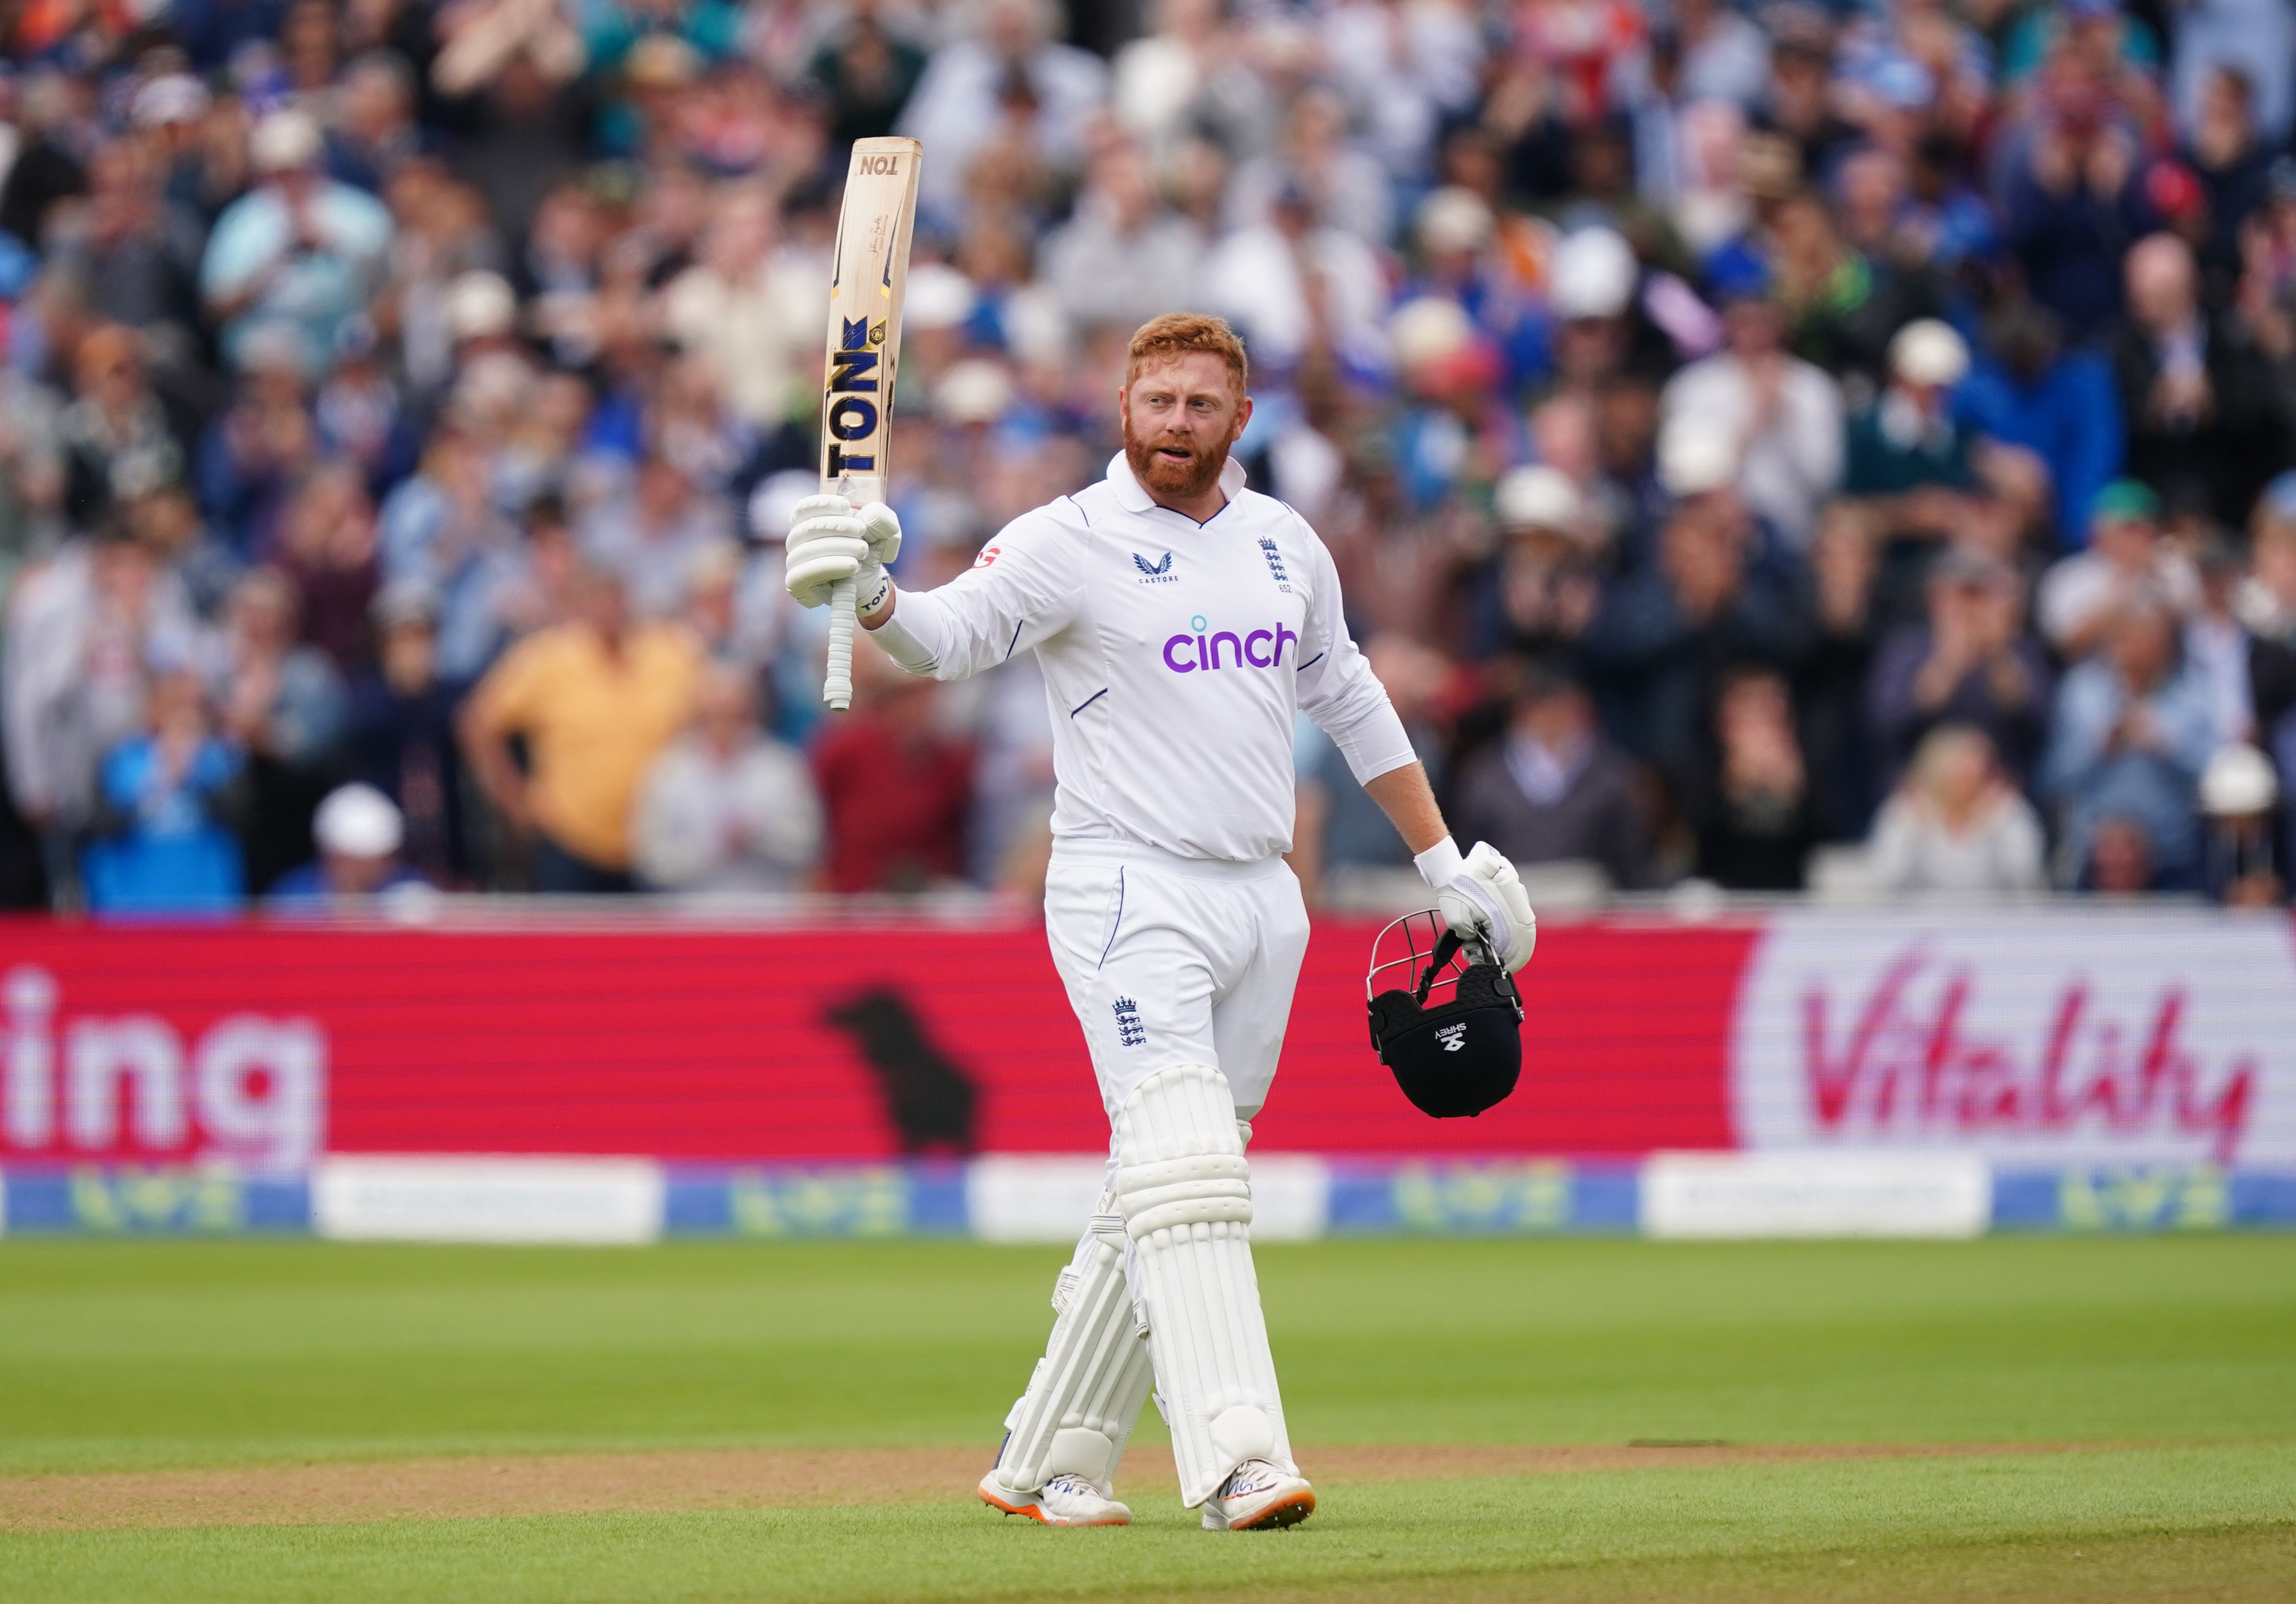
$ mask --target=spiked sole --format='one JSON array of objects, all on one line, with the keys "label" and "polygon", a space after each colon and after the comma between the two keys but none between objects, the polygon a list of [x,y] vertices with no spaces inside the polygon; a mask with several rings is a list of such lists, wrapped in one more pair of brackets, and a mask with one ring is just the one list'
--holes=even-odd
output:
[{"label": "spiked sole", "polygon": [[1095,1521],[1054,1520],[1048,1518],[1040,1507],[1034,1503],[1015,1503],[1007,1502],[983,1489],[977,1489],[983,1502],[1006,1515],[1018,1515],[1048,1526],[1120,1526],[1129,1525],[1128,1518],[1115,1518]]},{"label": "spiked sole", "polygon": [[1283,1529],[1300,1524],[1313,1513],[1317,1505],[1313,1489],[1304,1488],[1280,1499],[1249,1519],[1234,1525],[1212,1528],[1239,1531]]}]

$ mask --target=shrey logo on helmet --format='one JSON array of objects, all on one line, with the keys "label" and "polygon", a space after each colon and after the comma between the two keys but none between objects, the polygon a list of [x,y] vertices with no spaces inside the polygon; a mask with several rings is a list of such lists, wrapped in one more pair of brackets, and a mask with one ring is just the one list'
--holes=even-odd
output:
[{"label": "shrey logo on helmet", "polygon": [[1513,979],[1479,943],[1464,944],[1446,928],[1442,915],[1430,909],[1391,921],[1376,937],[1365,987],[1372,1043],[1409,1101],[1433,1117],[1475,1117],[1512,1094],[1521,1073],[1522,1002]]}]

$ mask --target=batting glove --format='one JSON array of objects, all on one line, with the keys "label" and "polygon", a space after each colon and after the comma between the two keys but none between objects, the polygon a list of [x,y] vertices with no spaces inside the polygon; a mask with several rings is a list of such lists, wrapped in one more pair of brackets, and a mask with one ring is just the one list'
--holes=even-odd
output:
[{"label": "batting glove", "polygon": [[890,507],[879,501],[857,510],[839,495],[823,495],[806,498],[796,504],[785,546],[785,586],[791,597],[808,609],[825,605],[836,583],[849,577],[856,582],[857,610],[865,615],[882,609],[891,585],[885,569],[898,556],[902,541],[898,519]]},{"label": "batting glove", "polygon": [[1438,907],[1450,930],[1463,938],[1481,942],[1510,974],[1520,970],[1531,958],[1536,944],[1536,918],[1527,894],[1511,862],[1487,843],[1479,842],[1462,862],[1454,845],[1447,840],[1419,857],[1422,870],[1438,891]]}]

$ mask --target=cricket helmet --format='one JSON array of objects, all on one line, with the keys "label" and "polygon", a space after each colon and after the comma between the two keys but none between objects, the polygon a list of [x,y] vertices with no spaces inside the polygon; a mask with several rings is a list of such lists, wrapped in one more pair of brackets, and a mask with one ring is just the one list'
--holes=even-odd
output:
[{"label": "cricket helmet", "polygon": [[1521,1060],[1520,1029],[1524,1010],[1514,981],[1479,941],[1463,941],[1433,909],[1396,919],[1375,937],[1366,991],[1372,1043],[1409,1101],[1437,1118],[1476,1116],[1509,1096],[1518,1081]]}]

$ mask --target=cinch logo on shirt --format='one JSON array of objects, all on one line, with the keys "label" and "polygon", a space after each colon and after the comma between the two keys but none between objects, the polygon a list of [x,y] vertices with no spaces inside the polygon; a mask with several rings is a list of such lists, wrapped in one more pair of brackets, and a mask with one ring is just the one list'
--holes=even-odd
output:
[{"label": "cinch logo on shirt", "polygon": [[1207,622],[1201,614],[1191,618],[1192,634],[1175,634],[1162,644],[1162,661],[1170,671],[1183,674],[1242,666],[1264,668],[1280,666],[1284,646],[1297,643],[1300,636],[1280,622],[1272,629],[1254,629],[1241,636],[1228,630],[1206,634]]}]

